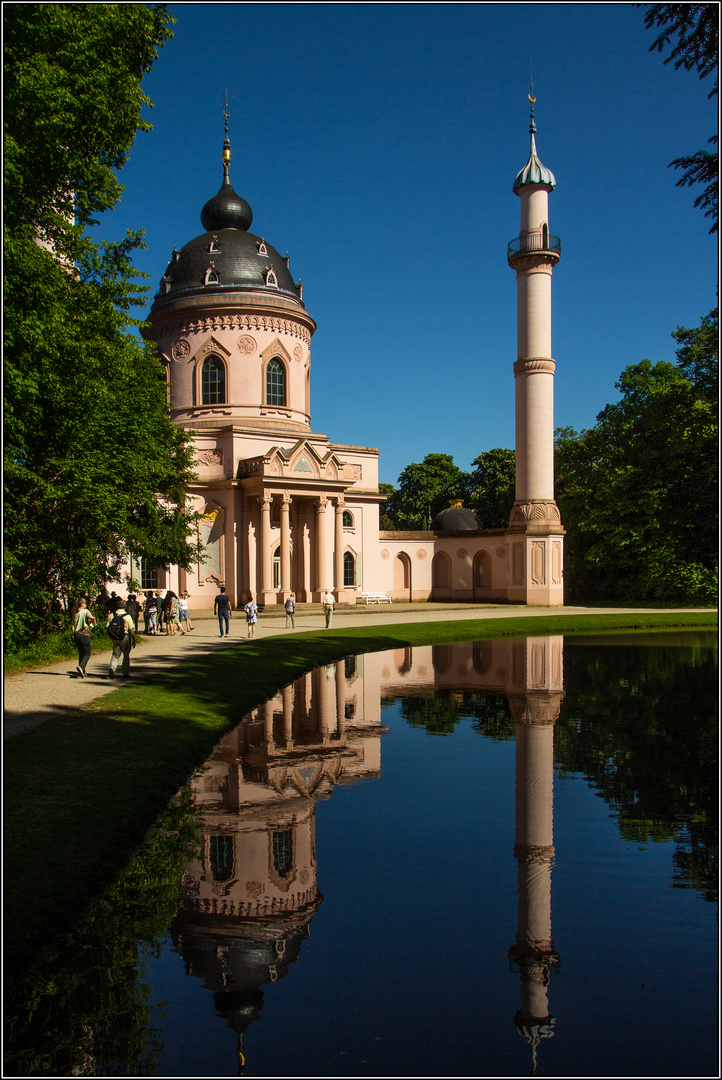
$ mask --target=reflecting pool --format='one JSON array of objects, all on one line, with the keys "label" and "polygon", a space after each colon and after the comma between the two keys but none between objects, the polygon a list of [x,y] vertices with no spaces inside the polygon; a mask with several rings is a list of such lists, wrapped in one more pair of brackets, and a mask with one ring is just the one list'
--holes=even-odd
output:
[{"label": "reflecting pool", "polygon": [[92,977],[116,1005],[99,1022],[86,1015],[63,1059],[48,1051],[45,1061],[74,1063],[74,1075],[251,1076],[717,1076],[717,907],[716,636],[702,632],[591,638],[540,637],[417,648],[352,657],[313,672],[280,691],[225,737],[189,785],[198,816],[188,811],[165,833],[185,836],[185,864],[177,876],[167,930],[141,930],[135,955],[110,989],[101,985],[114,962],[94,953]]}]

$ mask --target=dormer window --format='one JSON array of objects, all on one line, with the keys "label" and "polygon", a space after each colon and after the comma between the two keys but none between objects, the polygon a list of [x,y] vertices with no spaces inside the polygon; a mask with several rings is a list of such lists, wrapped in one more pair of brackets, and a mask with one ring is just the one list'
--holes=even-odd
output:
[{"label": "dormer window", "polygon": [[180,257],[180,252],[174,247],[170,262],[172,264],[178,261]]},{"label": "dormer window", "polygon": [[218,244],[217,236],[213,236],[209,248],[209,253],[220,253],[221,250]]},{"label": "dormer window", "polygon": [[267,246],[263,240],[261,240],[258,245],[258,254],[262,256],[268,256],[268,251]]},{"label": "dormer window", "polygon": [[206,271],[204,280],[204,284],[207,285],[219,284],[219,279],[213,263],[212,262]]},{"label": "dormer window", "polygon": [[266,273],[265,282],[266,286],[272,286],[277,287],[278,285],[277,276],[272,266]]},{"label": "dormer window", "polygon": [[171,279],[165,275],[161,281],[160,288],[160,295],[166,295],[170,291],[172,283]]}]

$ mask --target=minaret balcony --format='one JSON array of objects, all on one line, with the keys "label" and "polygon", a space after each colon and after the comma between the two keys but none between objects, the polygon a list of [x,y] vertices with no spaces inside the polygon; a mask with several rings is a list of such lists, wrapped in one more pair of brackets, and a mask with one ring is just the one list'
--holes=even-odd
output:
[{"label": "minaret balcony", "polygon": [[530,256],[544,256],[555,263],[559,260],[561,253],[561,241],[559,237],[549,234],[546,229],[542,230],[526,233],[514,239],[508,244],[507,257],[509,265],[514,266],[517,261]]}]

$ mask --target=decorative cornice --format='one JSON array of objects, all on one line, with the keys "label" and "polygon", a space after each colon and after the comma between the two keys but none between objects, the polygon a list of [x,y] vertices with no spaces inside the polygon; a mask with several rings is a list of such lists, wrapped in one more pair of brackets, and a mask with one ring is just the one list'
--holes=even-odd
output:
[{"label": "decorative cornice", "polygon": [[559,262],[559,255],[553,252],[547,251],[536,254],[522,254],[516,255],[508,259],[510,266],[515,270],[517,274],[528,272],[534,270],[551,274],[553,267]]},{"label": "decorative cornice", "polygon": [[516,376],[533,372],[545,372],[553,375],[555,372],[555,361],[550,358],[523,358],[518,360],[513,364],[514,375]]},{"label": "decorative cornice", "polygon": [[240,314],[223,313],[218,315],[203,315],[196,319],[185,317],[170,320],[143,328],[143,337],[147,340],[157,341],[170,336],[175,338],[187,334],[213,333],[228,330],[252,330],[259,331],[268,330],[293,335],[310,346],[311,330],[303,323],[297,320],[275,316],[244,313]]}]

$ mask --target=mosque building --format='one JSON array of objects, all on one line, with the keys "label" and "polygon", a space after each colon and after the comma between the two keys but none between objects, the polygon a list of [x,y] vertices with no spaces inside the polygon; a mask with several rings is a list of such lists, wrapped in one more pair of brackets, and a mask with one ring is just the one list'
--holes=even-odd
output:
[{"label": "mosque building", "polygon": [[562,605],[563,532],[553,490],[553,360],[551,356],[551,274],[560,252],[559,240],[548,233],[547,197],[556,180],[537,158],[532,95],[530,158],[513,183],[521,202],[521,234],[509,245],[508,263],[517,273],[516,450],[516,498],[507,530],[479,530],[472,512],[456,505],[436,516],[428,531],[379,532],[378,449],[334,442],[311,428],[311,338],[317,326],[303,304],[303,287],[291,274],[289,262],[262,236],[249,232],[254,218],[250,206],[231,186],[228,114],[223,149],[223,184],[200,212],[204,232],[173,252],[150,310],[144,336],[155,343],[167,371],[172,420],[193,433],[197,478],[187,493],[199,514],[203,557],[191,571],[134,564],[132,575],[145,588],[168,588],[189,593],[191,608],[209,609],[222,583],[236,607],[252,596],[259,605],[282,604],[292,591],[299,604],[317,602],[328,588],[340,604],[370,600],[501,600],[544,605]]}]

